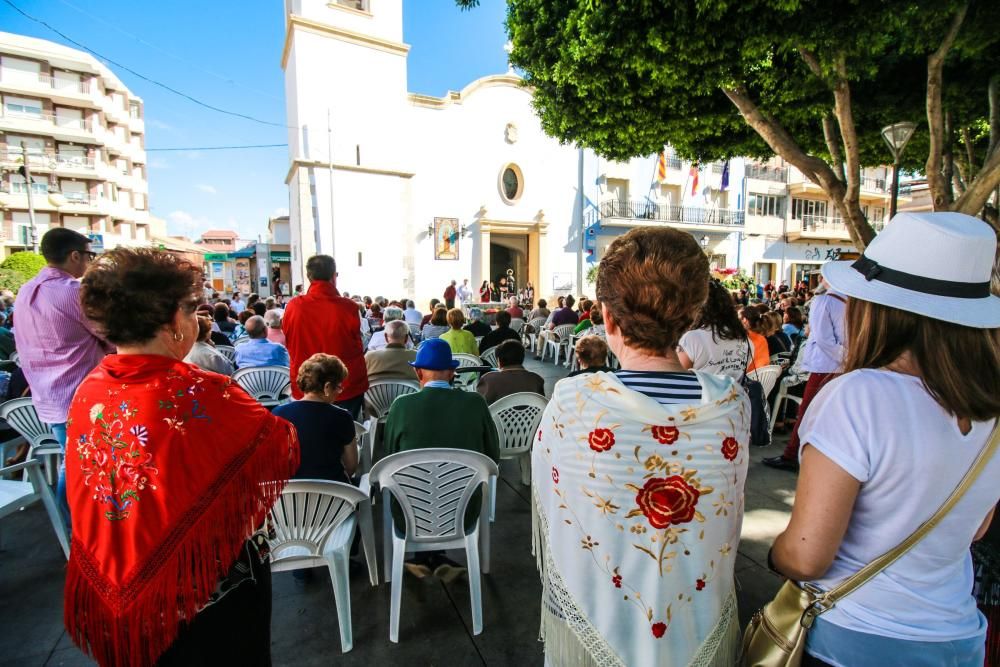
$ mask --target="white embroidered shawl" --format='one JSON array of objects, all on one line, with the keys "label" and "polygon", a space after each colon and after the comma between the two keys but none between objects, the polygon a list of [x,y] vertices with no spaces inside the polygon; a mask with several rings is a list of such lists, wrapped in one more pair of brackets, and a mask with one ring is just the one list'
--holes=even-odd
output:
[{"label": "white embroidered shawl", "polygon": [[701,404],[665,406],[624,386],[615,375],[602,372],[560,380],[542,419],[532,455],[536,555],[543,580],[542,629],[548,665],[733,665],[737,659],[739,630],[734,591],[734,567],[743,514],[743,494],[748,462],[750,406],[744,392],[732,378],[697,373],[703,391]]}]

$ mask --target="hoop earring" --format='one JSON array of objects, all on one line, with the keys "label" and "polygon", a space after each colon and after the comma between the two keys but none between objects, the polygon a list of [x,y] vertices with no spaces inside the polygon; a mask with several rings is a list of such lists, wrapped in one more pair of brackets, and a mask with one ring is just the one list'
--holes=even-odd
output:
[{"label": "hoop earring", "polygon": [[173,335],[173,340],[177,342],[182,342],[184,339],[184,334],[182,333],[174,332]]}]

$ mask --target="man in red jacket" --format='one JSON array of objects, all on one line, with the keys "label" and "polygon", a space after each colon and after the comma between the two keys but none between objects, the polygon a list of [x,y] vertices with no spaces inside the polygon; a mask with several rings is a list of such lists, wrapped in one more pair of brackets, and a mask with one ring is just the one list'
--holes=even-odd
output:
[{"label": "man in red jacket", "polygon": [[306,262],[306,274],[310,284],[305,294],[289,301],[282,322],[289,354],[293,397],[298,400],[303,396],[296,383],[299,366],[313,354],[320,352],[337,356],[347,367],[349,373],[336,404],[349,412],[355,420],[359,419],[365,391],[369,388],[361,338],[359,310],[356,303],[341,296],[336,287],[337,272],[334,258],[327,255],[315,255]]}]

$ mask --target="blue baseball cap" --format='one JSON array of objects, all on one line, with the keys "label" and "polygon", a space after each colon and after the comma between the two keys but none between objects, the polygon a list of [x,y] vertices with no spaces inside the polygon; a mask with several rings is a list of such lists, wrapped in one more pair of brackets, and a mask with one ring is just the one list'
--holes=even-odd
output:
[{"label": "blue baseball cap", "polygon": [[445,341],[438,338],[432,338],[423,342],[418,351],[415,360],[409,363],[412,367],[430,370],[444,370],[453,369],[459,367],[459,361],[452,358],[451,346]]}]

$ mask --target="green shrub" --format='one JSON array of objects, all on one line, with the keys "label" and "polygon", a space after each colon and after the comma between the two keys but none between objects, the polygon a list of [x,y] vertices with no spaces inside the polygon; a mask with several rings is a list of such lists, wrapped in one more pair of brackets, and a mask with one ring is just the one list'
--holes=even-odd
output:
[{"label": "green shrub", "polygon": [[5,290],[10,290],[16,294],[21,286],[28,280],[21,272],[14,270],[0,268],[0,291]]},{"label": "green shrub", "polygon": [[35,276],[47,264],[45,260],[41,255],[27,251],[13,253],[0,264],[0,269],[5,269],[14,271],[22,274],[25,280],[29,280]]}]

